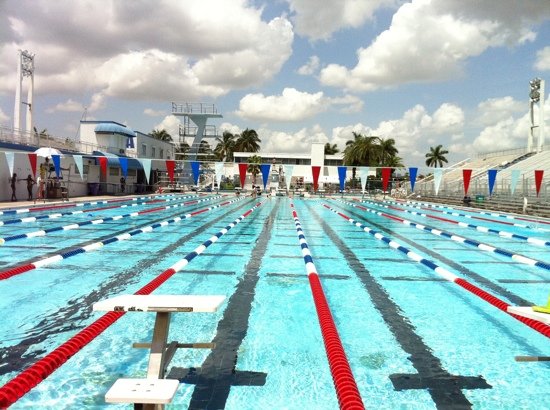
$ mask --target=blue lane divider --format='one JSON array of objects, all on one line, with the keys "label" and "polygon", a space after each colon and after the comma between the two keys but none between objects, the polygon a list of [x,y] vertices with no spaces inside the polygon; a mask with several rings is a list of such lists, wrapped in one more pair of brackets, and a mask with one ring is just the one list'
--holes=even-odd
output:
[{"label": "blue lane divider", "polygon": [[[420,230],[426,231],[438,236],[445,237],[454,241],[476,247],[481,250],[494,253],[508,257],[520,263],[532,266],[536,266],[543,269],[550,271],[550,264],[546,262],[541,261],[518,254],[499,248],[494,247],[490,245],[479,242],[475,240],[462,237],[458,235],[427,226],[415,223],[411,221],[364,207],[367,212],[369,212],[383,217],[387,217]],[[357,207],[357,205],[336,199],[337,200],[350,206]]]},{"label": "blue lane divider", "polygon": [[[486,226],[470,224],[465,222],[457,221],[453,221],[424,213],[421,212],[411,211],[407,209],[400,209],[400,211],[414,215],[438,220],[449,223],[453,223],[462,227],[474,229],[480,232],[496,234],[502,237],[518,239],[534,245],[543,246],[550,246],[550,242],[540,238],[533,237],[529,237],[501,230],[494,229]],[[361,202],[378,206],[382,206],[385,208],[390,208],[390,207],[369,201],[363,201]],[[398,202],[388,201],[390,203],[400,206]]]},{"label": "blue lane divider", "polygon": [[[80,222],[62,226],[55,227],[43,230],[34,231],[29,233],[21,234],[0,238],[0,245],[3,245],[4,243],[20,239],[38,237],[44,236],[53,232],[71,230],[77,229],[83,226],[101,224],[110,221],[114,221],[129,217],[136,217],[146,213],[150,213],[150,211],[138,211],[130,213],[98,219]],[[185,202],[180,204],[170,205],[156,209],[156,211],[165,210],[185,206]],[[193,201],[195,203],[207,201],[220,198],[222,196],[213,196],[215,197],[210,197]]]}]

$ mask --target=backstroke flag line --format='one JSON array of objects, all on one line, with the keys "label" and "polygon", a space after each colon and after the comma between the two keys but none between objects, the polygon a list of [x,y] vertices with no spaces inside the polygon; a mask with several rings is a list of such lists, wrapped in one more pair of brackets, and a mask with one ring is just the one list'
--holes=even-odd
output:
[{"label": "backstroke flag line", "polygon": [[261,164],[260,167],[262,175],[263,185],[264,190],[266,190],[266,186],[268,181],[269,174],[271,166],[270,164]]},{"label": "backstroke flag line", "polygon": [[434,171],[433,176],[434,174],[434,186],[436,197],[438,194],[438,193],[442,178],[442,174],[443,170],[440,168],[435,168]]},{"label": "backstroke flag line", "polygon": [[411,187],[411,191],[414,192],[414,188],[417,176],[418,168],[416,167],[410,167],[409,170],[409,176]]},{"label": "backstroke flag line", "polygon": [[290,190],[292,175],[294,167],[293,165],[284,165],[284,173],[287,190]]}]

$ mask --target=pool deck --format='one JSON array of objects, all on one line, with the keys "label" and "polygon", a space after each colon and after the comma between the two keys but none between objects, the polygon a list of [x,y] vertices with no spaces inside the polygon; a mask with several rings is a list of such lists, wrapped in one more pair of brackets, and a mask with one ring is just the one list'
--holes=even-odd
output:
[{"label": "pool deck", "polygon": [[99,196],[89,196],[73,197],[68,200],[54,199],[50,199],[35,201],[24,200],[12,201],[0,201],[0,209],[25,208],[31,208],[49,206],[54,206],[87,202],[94,201],[115,200],[113,199],[121,200],[144,196],[145,195],[118,195],[116,196],[110,195]]}]

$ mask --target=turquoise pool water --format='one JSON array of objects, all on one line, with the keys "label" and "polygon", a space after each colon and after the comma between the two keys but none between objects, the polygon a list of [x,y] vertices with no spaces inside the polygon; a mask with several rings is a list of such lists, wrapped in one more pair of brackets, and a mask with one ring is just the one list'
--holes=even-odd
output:
[{"label": "turquoise pool water", "polygon": [[[550,262],[548,248],[410,213],[406,209],[550,241],[549,225],[543,222],[523,222],[526,227],[501,224],[507,219],[483,215],[484,220],[445,215],[428,208],[421,210],[400,204],[330,199],[259,198],[245,198],[98,248],[0,281],[0,385],[4,384],[102,315],[91,310],[93,303],[120,294],[134,293],[260,201],[259,207],[156,290],[154,294],[221,294],[227,297],[218,313],[173,314],[169,339],[185,343],[215,341],[215,349],[179,349],[169,367],[169,376],[183,380],[170,408],[281,409],[336,409],[338,404],[290,207],[294,203],[362,399],[367,408],[400,409],[466,408],[485,409],[543,408],[548,401],[550,370],[549,362],[517,363],[513,356],[548,356],[549,339],[353,225],[324,205],[355,219],[512,305],[545,304],[549,294],[550,271],[428,233],[356,206],[417,222],[541,261]],[[154,313],[127,313],[11,407],[57,409],[129,408],[129,406],[104,404],[104,394],[119,377],[145,377],[149,351],[132,348],[132,343],[149,341],[152,333]],[[5,238],[34,231],[167,206],[179,206],[31,238],[8,241],[0,249],[0,272],[131,231],[227,202],[235,197],[200,197],[204,202],[172,196],[169,202],[144,203],[131,207],[96,210],[106,205],[85,205],[81,214],[0,226],[0,237]],[[33,216],[75,210],[70,208],[32,212]],[[7,221],[27,215],[2,215],[0,220]],[[476,212],[460,211],[478,217]]]}]

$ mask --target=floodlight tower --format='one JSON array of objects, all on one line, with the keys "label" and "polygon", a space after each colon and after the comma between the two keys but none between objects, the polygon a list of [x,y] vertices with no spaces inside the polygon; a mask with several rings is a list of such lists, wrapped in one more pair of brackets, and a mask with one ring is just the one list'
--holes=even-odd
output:
[{"label": "floodlight tower", "polygon": [[[545,121],[544,114],[545,84],[544,79],[536,78],[529,82],[530,86],[530,91],[529,95],[530,101],[530,119],[531,123],[528,138],[528,142],[527,151],[530,152],[533,150],[533,141],[535,137],[535,130],[538,130],[537,147],[536,152],[541,152],[543,148],[544,142]],[[538,124],[535,126],[535,116],[534,109],[535,105],[538,105]]]},{"label": "floodlight tower", "polygon": [[[19,50],[16,93],[15,97],[14,114],[14,129],[20,131],[21,126],[20,115],[20,109],[22,104],[26,105],[26,131],[31,134],[32,130],[32,109],[34,85],[34,59],[35,55],[25,50]],[[23,102],[21,100],[21,95],[24,76],[30,78],[30,83],[28,87],[27,101]]]},{"label": "floodlight tower", "polygon": [[[214,104],[198,103],[187,103],[179,104],[172,102],[172,115],[179,116],[183,116],[183,124],[179,128],[179,143],[185,142],[185,137],[192,137],[193,141],[188,154],[188,158],[192,161],[196,161],[202,141],[207,138],[216,138],[217,134],[215,126],[210,126],[206,124],[209,118],[223,118],[223,116],[217,112],[217,109]],[[183,171],[182,180],[183,183],[190,183],[191,179],[191,167],[189,162],[185,162]],[[196,125],[193,126],[191,122]]]}]

